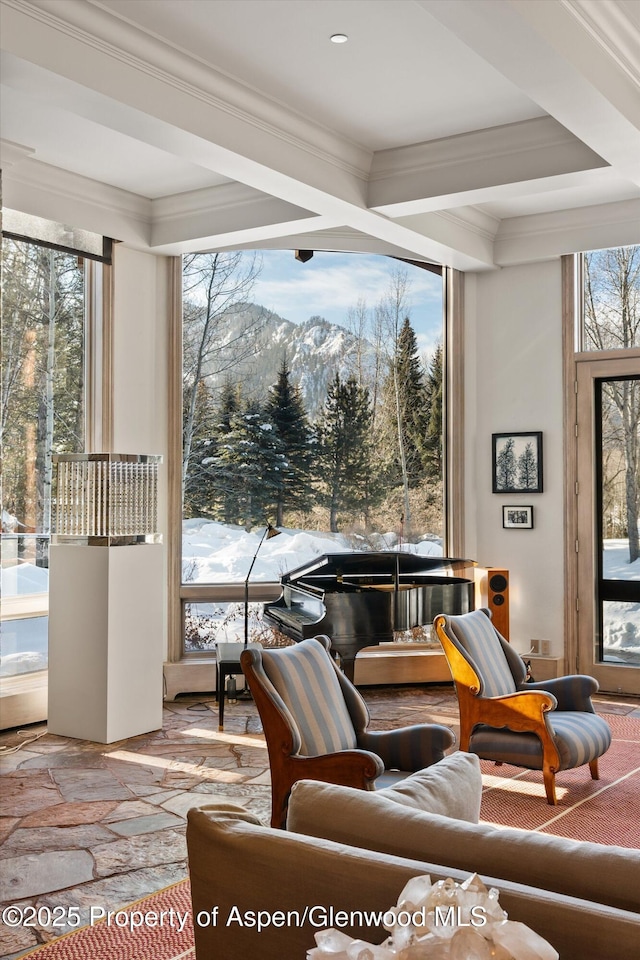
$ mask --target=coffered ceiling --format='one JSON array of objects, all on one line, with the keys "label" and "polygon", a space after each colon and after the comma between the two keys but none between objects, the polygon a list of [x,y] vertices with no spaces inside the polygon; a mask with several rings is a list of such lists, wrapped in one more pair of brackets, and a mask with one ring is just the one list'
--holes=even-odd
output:
[{"label": "coffered ceiling", "polygon": [[[483,270],[595,247],[640,242],[640,0],[35,0],[1,0],[1,124],[4,205],[71,223],[159,253],[246,246],[371,250],[445,263],[466,270]],[[342,44],[330,42],[337,32],[349,38]]]}]

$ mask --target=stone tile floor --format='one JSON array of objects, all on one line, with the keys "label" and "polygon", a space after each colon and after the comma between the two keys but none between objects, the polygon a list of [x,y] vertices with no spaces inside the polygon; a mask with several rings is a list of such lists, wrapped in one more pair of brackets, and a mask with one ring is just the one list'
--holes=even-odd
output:
[{"label": "stone tile floor", "polygon": [[[162,730],[107,745],[50,735],[43,724],[0,734],[0,902],[25,907],[78,908],[82,924],[88,922],[90,906],[115,910],[187,876],[185,836],[186,811],[220,797],[238,802],[269,823],[270,795],[267,751],[254,703],[248,700],[226,705],[224,732],[218,732],[216,699],[194,694],[165,704]],[[381,687],[363,689],[372,717],[372,729],[385,729],[418,722],[441,722],[458,732],[457,700],[451,685],[425,685],[413,687]],[[66,927],[0,927],[0,956],[12,960],[37,945],[63,933]],[[600,697],[596,704],[598,711],[640,716],[640,700]]]}]

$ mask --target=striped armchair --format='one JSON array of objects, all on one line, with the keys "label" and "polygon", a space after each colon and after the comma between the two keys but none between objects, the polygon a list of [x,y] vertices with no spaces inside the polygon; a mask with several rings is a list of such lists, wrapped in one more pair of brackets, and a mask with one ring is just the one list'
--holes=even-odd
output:
[{"label": "striped armchair", "polygon": [[329,652],[331,642],[327,636],[318,636],[285,648],[244,650],[241,655],[241,665],[259,712],[269,752],[272,792],[272,827],[284,827],[289,795],[293,784],[300,779],[311,779],[364,789],[386,786],[443,758],[444,751],[455,742],[454,734],[447,727],[435,724],[420,724],[389,731],[368,732],[369,715],[366,705],[356,688],[336,666]]},{"label": "striped armchair", "polygon": [[580,675],[568,676],[537,683],[526,683],[526,669],[521,658],[491,624],[490,611],[482,609],[458,616],[437,616],[434,624],[452,673],[458,696],[460,712],[460,749],[477,754],[481,758],[542,771],[548,804],[556,805],[555,772],[589,764],[592,778],[598,780],[598,758],[606,752],[611,742],[610,728],[604,719],[595,713],[591,700],[598,687],[594,678]]}]

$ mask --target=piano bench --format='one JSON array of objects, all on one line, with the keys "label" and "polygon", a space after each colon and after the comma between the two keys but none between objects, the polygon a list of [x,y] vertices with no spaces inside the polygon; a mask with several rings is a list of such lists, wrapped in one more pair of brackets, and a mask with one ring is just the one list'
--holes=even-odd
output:
[{"label": "piano bench", "polygon": [[444,653],[440,650],[417,643],[381,643],[381,644],[363,648],[358,653],[355,660],[355,686],[430,683],[452,683],[452,677]]}]

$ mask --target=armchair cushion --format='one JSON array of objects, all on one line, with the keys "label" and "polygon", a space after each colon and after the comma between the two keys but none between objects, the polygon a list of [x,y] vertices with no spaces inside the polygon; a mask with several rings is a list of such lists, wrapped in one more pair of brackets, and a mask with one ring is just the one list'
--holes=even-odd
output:
[{"label": "armchair cushion", "polygon": [[277,655],[266,649],[262,651],[262,663],[265,671],[296,722],[300,734],[301,746],[300,753],[305,756],[314,756],[354,749],[358,746],[355,732],[333,663],[322,645],[312,640],[306,640],[291,647],[278,650]]},{"label": "armchair cushion", "polygon": [[523,732],[516,735],[505,728],[501,729],[482,724],[475,728],[471,738],[469,749],[480,758],[513,765],[531,769],[541,769],[543,753],[541,740],[536,734],[529,732]]},{"label": "armchair cushion", "polygon": [[456,638],[469,656],[480,677],[482,688],[480,692],[483,697],[497,697],[516,692],[516,685],[498,635],[489,618],[482,610],[476,610],[459,618],[451,617],[449,621]]},{"label": "armchair cushion", "polygon": [[610,746],[612,737],[610,727],[603,718],[594,713],[555,710],[547,715],[547,724],[552,728],[556,744],[560,757],[562,769],[571,769],[590,762],[604,754]]},{"label": "armchair cushion", "polygon": [[[546,714],[546,722],[552,731],[560,759],[560,769],[571,769],[590,762],[605,753],[611,742],[611,731],[606,721],[595,713],[581,713],[554,710]],[[535,733],[519,733],[516,738],[508,729],[499,729],[482,724],[476,727],[471,738],[470,750],[480,757],[533,769],[540,769],[542,764],[542,743]]]}]

